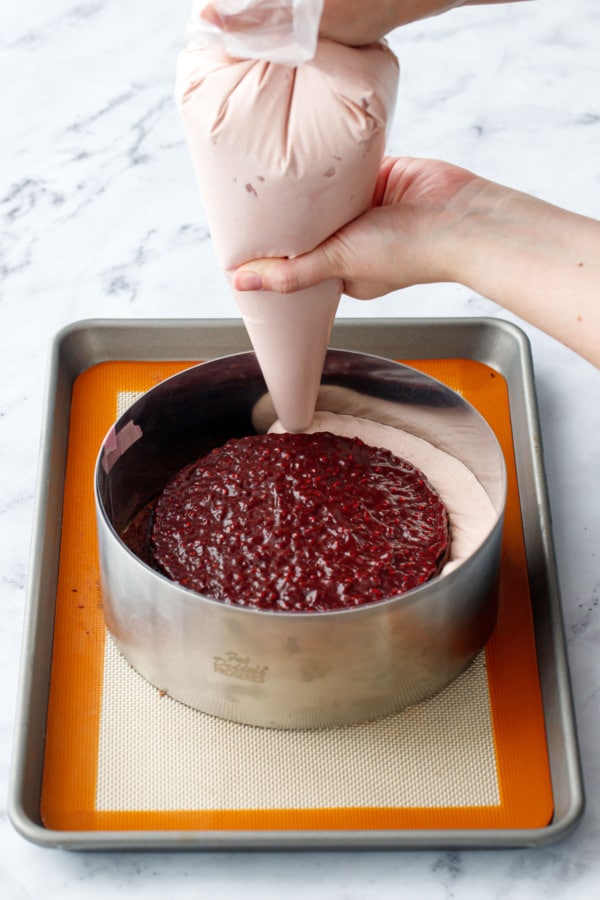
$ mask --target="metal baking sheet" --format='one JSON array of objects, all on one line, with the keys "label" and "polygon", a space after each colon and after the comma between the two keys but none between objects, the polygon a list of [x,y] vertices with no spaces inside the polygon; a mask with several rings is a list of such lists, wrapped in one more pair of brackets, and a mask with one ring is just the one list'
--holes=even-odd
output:
[{"label": "metal baking sheet", "polygon": [[507,381],[520,498],[555,811],[552,821],[545,827],[533,829],[264,832],[179,832],[173,831],[59,832],[44,828],[40,813],[45,728],[52,660],[53,627],[60,544],[60,533],[72,386],[80,373],[101,362],[115,360],[196,360],[216,357],[251,349],[243,324],[235,320],[97,320],[74,323],[59,334],[54,341],[49,373],[28,596],[9,808],[12,823],[23,836],[37,844],[74,849],[343,849],[513,847],[541,845],[562,838],[578,821],[585,807],[546,488],[532,366],[528,340],[518,327],[498,319],[336,320],[330,346],[405,360],[455,357],[475,360],[495,368]]}]

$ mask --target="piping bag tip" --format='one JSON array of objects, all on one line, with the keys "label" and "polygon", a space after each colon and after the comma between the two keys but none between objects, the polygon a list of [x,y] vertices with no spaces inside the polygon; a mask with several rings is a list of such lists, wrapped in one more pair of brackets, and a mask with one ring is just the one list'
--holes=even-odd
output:
[{"label": "piping bag tip", "polygon": [[334,320],[342,292],[342,282],[338,279],[330,279],[311,288],[285,295],[266,291],[233,292],[255,352],[280,423],[286,431],[299,432],[306,430],[311,424]]}]

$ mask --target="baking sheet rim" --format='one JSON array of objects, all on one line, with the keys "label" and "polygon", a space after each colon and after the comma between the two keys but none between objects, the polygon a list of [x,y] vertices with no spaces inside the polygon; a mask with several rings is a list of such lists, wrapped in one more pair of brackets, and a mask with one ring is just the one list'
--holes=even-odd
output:
[{"label": "baking sheet rim", "polygon": [[[579,821],[585,806],[560,605],[544,482],[538,503],[546,576],[553,590],[550,605],[552,648],[556,658],[554,676],[558,685],[564,765],[568,778],[568,801],[561,817],[543,828],[530,829],[270,832],[135,831],[115,832],[54,831],[43,826],[40,819],[27,810],[25,764],[31,749],[31,706],[41,703],[34,683],[44,676],[39,670],[44,663],[35,657],[40,648],[40,619],[55,611],[42,609],[41,560],[47,556],[50,477],[52,466],[52,442],[61,378],[67,377],[68,399],[65,424],[68,436],[71,388],[78,373],[100,362],[115,359],[196,359],[248,350],[247,337],[239,320],[106,320],[77,321],[57,334],[53,342],[47,386],[28,590],[9,802],[9,818],[20,835],[39,845],[72,849],[204,849],[209,850],[258,849],[423,849],[432,848],[521,847],[545,844],[566,836]],[[336,321],[331,346],[377,353],[374,347],[363,348],[361,341],[371,342],[380,335],[388,342],[408,336],[408,347],[396,347],[393,358],[434,358],[441,341],[446,356],[462,356],[493,366],[507,379],[512,413],[511,387],[520,386],[533,430],[525,429],[533,469],[543,483],[543,465],[539,432],[529,340],[519,327],[501,319],[356,319]],[[145,334],[149,346],[144,355],[124,355],[118,346],[113,354],[106,344],[134,333]],[[504,342],[504,359],[495,358],[491,343],[496,335]],[[78,354],[68,345],[79,336],[87,337],[89,346]],[[192,332],[198,341],[191,354],[182,353],[182,345],[189,341]],[[223,351],[214,354],[214,337],[226,339]],[[197,337],[204,333],[211,348],[203,350]],[[160,355],[153,348],[155,335],[162,335]],[[336,342],[344,337],[358,339],[351,347]],[[459,335],[457,353],[448,340]],[[169,335],[172,352],[167,353],[165,334]],[[45,660],[49,682],[51,660]],[[71,371],[65,372],[69,351]],[[424,345],[415,347],[415,337],[420,338]],[[553,787],[556,773],[551,763]],[[60,521],[62,503],[57,512]],[[99,338],[104,331],[104,345]]]}]

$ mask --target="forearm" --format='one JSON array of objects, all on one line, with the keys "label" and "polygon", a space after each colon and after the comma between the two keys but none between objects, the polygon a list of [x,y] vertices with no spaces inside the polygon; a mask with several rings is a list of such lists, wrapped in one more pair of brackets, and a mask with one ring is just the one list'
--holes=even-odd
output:
[{"label": "forearm", "polygon": [[462,283],[495,301],[560,340],[596,365],[600,366],[600,223],[558,208],[529,196],[488,182],[483,183],[470,205],[469,212],[461,217],[456,227],[444,235],[444,253],[449,279]]}]

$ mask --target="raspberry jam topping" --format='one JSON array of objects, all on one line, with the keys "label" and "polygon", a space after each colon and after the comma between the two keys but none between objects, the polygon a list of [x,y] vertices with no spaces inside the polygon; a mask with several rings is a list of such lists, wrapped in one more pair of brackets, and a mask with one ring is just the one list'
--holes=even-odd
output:
[{"label": "raspberry jam topping", "polygon": [[151,561],[169,578],[204,595],[231,604],[259,609],[310,612],[350,608],[399,595],[437,575],[449,550],[448,516],[442,501],[418,469],[384,449],[370,447],[360,440],[322,432],[314,434],[271,434],[234,439],[181,470],[166,487],[154,505],[150,544]]}]

